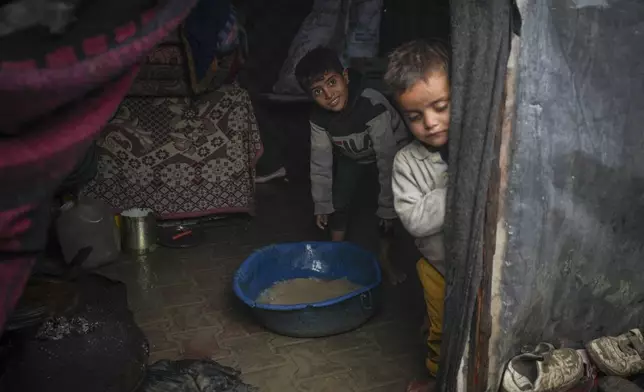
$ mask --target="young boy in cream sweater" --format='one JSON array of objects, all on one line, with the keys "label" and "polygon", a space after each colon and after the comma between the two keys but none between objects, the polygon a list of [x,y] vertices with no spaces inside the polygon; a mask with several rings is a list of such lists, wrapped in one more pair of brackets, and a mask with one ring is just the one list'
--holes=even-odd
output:
[{"label": "young boy in cream sweater", "polygon": [[[409,129],[416,140],[399,151],[395,156],[392,177],[395,210],[404,226],[416,239],[416,243],[423,256],[417,263],[417,271],[423,287],[430,327],[427,343],[429,350],[426,365],[431,375],[435,376],[438,370],[444,305],[445,275],[443,233],[447,184],[447,146],[450,115],[449,61],[446,49],[439,44],[431,44],[421,41],[414,41],[397,48],[390,56],[385,80],[394,91],[394,95]],[[408,391],[430,391],[430,384],[417,384],[409,386]]]}]

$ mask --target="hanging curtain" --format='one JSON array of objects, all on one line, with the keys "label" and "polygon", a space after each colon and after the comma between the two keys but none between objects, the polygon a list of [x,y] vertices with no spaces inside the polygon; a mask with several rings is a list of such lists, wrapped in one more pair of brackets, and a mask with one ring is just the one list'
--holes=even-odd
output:
[{"label": "hanging curtain", "polygon": [[[475,341],[470,338],[475,328],[475,310],[483,268],[483,234],[489,182],[492,165],[495,160],[494,139],[500,126],[506,69],[510,46],[511,28],[511,0],[452,0],[451,5],[451,35],[452,45],[451,94],[452,109],[450,131],[450,173],[446,222],[447,281],[443,340],[437,390],[442,392],[458,390],[459,374],[463,357],[469,358],[476,349]],[[470,377],[477,372],[467,363]]]}]

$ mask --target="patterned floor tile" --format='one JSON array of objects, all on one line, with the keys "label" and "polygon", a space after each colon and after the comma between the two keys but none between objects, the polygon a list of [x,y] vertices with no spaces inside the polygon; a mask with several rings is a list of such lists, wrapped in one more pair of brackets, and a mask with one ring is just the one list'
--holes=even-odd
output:
[{"label": "patterned floor tile", "polygon": [[314,377],[318,377],[337,374],[348,371],[347,365],[329,356],[325,351],[326,347],[324,340],[317,340],[300,344],[281,347],[275,350],[275,352],[289,357],[295,364],[297,369],[294,375],[296,380],[303,380]]},{"label": "patterned floor tile", "polygon": [[286,362],[279,366],[257,371],[245,372],[242,377],[245,382],[258,387],[261,392],[298,392],[292,380],[292,376],[295,369],[292,363]]},{"label": "patterned floor tile", "polygon": [[169,350],[156,352],[151,353],[148,360],[148,364],[153,364],[161,360],[176,360],[181,359],[180,349],[173,349]]},{"label": "patterned floor tile", "polygon": [[216,337],[220,331],[218,327],[187,332],[170,334],[170,338],[179,344],[181,353],[184,358],[197,359],[207,358],[215,360],[232,356],[232,350],[221,347]]},{"label": "patterned floor tile", "polygon": [[208,255],[204,250],[203,255],[200,254],[191,259],[184,259],[182,262],[187,270],[195,274],[195,276],[200,276],[202,271],[221,271],[226,269],[234,271],[239,264],[243,261],[250,252],[252,248],[247,248],[249,249],[238,252],[241,254],[224,259],[217,254],[218,250],[211,246],[207,247]]},{"label": "patterned floor tile", "polygon": [[238,300],[235,296],[233,292],[227,288],[216,288],[211,290],[200,290],[199,293],[204,296],[205,302],[209,310],[215,312],[228,312],[233,311],[234,307],[239,305]]},{"label": "patterned floor tile", "polygon": [[194,285],[189,283],[163,287],[159,288],[165,307],[188,305],[198,303],[204,302],[204,296],[198,293]]},{"label": "patterned floor tile", "polygon": [[397,361],[386,361],[379,358],[363,359],[362,361],[351,366],[350,376],[352,380],[353,387],[357,390],[371,390],[392,383],[392,381],[401,382],[405,382],[410,376],[403,370],[404,364]]},{"label": "patterned floor tile", "polygon": [[296,384],[297,391],[302,392],[354,392],[355,390],[351,385],[352,381],[348,373],[338,374],[314,378],[302,381]]},{"label": "patterned floor tile", "polygon": [[189,282],[192,277],[188,275],[181,263],[175,260],[160,259],[150,263],[150,268],[153,274],[152,282],[155,287],[171,286]]},{"label": "patterned floor tile", "polygon": [[404,324],[392,321],[383,324],[367,331],[374,341],[380,348],[383,356],[393,358],[402,355],[407,355],[412,351],[417,350],[423,343],[422,336],[419,328],[414,325]]},{"label": "patterned floor tile", "polygon": [[282,347],[287,346],[309,342],[314,339],[294,338],[275,334],[269,339],[269,343],[273,349]]},{"label": "patterned floor tile", "polygon": [[170,333],[176,333],[216,327],[218,334],[222,332],[223,328],[219,320],[222,316],[219,314],[213,313],[205,303],[194,304],[172,307],[168,308],[166,312],[171,320],[171,324]]},{"label": "patterned floor tile", "polygon": [[229,340],[252,336],[252,335],[266,333],[265,329],[260,326],[246,310],[233,309],[226,312],[218,313],[222,316],[219,319],[222,326],[222,331],[218,338],[222,342]]},{"label": "patterned floor tile", "polygon": [[159,309],[149,308],[151,309],[146,309],[140,310],[134,313],[134,317],[137,324],[143,327],[151,324],[158,323],[170,323],[170,317],[163,308]]},{"label": "patterned floor tile", "polygon": [[363,389],[356,392],[405,392],[407,387],[408,383],[407,381],[399,381],[387,384],[379,387]]},{"label": "patterned floor tile", "polygon": [[209,270],[195,271],[193,273],[197,288],[203,290],[210,290],[219,289],[222,291],[228,291],[232,292],[232,283],[234,271],[237,267],[226,268],[220,265],[220,266]]},{"label": "patterned floor tile", "polygon": [[270,333],[262,333],[250,336],[228,340],[221,343],[222,348],[231,349],[236,358],[240,369],[244,374],[272,368],[281,367],[288,363],[292,363],[290,359],[285,355],[277,354],[271,350],[268,342],[270,338]]},{"label": "patterned floor tile", "polygon": [[170,325],[164,321],[162,322],[158,322],[142,326],[142,329],[148,339],[151,353],[153,353],[177,349],[179,348],[177,343],[169,338],[169,331]]},{"label": "patterned floor tile", "polygon": [[218,359],[217,362],[223,366],[227,366],[234,369],[238,369],[240,368],[239,363],[236,356],[233,353],[232,355]]},{"label": "patterned floor tile", "polygon": [[153,310],[161,310],[164,306],[164,302],[162,294],[159,288],[144,289],[137,285],[128,285],[128,303],[131,310],[136,313],[141,312],[147,312]]}]

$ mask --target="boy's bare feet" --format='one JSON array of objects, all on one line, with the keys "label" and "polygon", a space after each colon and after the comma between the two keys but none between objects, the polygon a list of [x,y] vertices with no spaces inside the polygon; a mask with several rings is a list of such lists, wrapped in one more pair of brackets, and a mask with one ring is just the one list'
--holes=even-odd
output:
[{"label": "boy's bare feet", "polygon": [[408,386],[406,390],[406,392],[431,392],[434,390],[435,382],[434,380],[430,380],[426,381],[422,381],[424,382],[417,381],[411,382]]}]

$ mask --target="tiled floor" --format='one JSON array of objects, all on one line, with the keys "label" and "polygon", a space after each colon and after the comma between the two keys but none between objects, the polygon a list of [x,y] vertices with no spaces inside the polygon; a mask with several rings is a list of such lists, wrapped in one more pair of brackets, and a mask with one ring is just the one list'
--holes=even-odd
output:
[{"label": "tiled floor", "polygon": [[[258,247],[278,242],[321,239],[321,233],[313,227],[308,191],[305,185],[278,184],[262,185],[258,190],[258,210],[255,219],[220,222],[207,230],[207,242],[198,247],[185,250],[162,248],[140,259],[126,259],[103,270],[104,275],[122,280],[128,285],[130,305],[151,343],[151,361],[167,358],[210,358],[241,369],[245,381],[259,387],[264,392],[313,391],[379,391],[386,392],[403,391],[408,380],[424,377],[422,340],[419,327],[422,315],[422,299],[413,271],[413,245],[404,236],[396,245],[399,264],[406,268],[410,277],[407,283],[395,288],[386,286],[382,313],[359,330],[334,337],[318,339],[293,339],[267,332],[255,323],[241,303],[237,302],[231,289],[232,274],[248,254]],[[368,246],[373,244],[373,236],[355,235],[356,240]],[[363,235],[365,230],[353,230]]]}]

